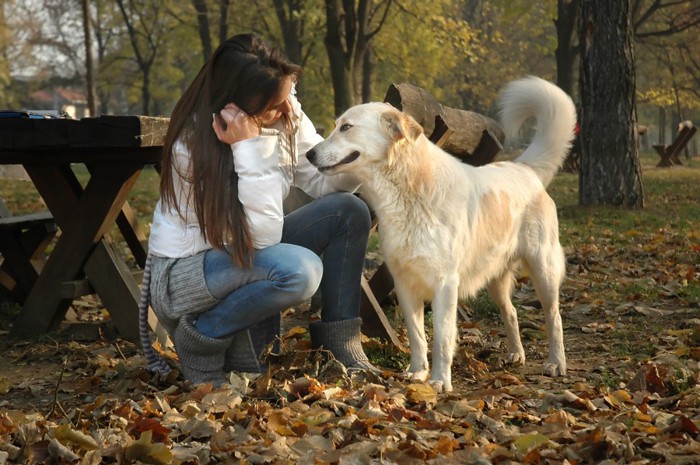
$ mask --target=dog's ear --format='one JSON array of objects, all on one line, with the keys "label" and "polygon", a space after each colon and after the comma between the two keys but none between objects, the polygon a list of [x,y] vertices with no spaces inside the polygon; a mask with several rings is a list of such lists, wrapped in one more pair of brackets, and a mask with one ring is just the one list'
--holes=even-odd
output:
[{"label": "dog's ear", "polygon": [[408,115],[399,111],[393,110],[384,112],[381,116],[381,122],[393,141],[399,141],[405,139],[411,142],[415,141],[423,132],[422,126],[415,121],[415,119]]}]

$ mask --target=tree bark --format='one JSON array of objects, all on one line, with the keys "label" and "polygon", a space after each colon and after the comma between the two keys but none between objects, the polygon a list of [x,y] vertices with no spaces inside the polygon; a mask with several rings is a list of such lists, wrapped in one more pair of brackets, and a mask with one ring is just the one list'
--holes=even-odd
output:
[{"label": "tree bark", "polygon": [[[274,6],[282,34],[286,56],[294,63],[304,67],[303,56],[303,52],[302,35],[304,20],[301,14],[303,7],[303,0],[274,0]],[[296,90],[297,98],[303,101],[304,94],[303,79],[296,84]]]},{"label": "tree bark", "polygon": [[96,89],[94,75],[94,70],[92,44],[92,27],[89,9],[89,0],[81,0],[84,36],[85,52],[86,82],[87,105],[90,117],[96,116]]},{"label": "tree bark", "polygon": [[578,52],[578,46],[574,44],[574,40],[576,33],[576,23],[578,16],[578,0],[558,0],[558,17],[555,21],[557,37],[557,48],[555,52],[555,56],[557,65],[557,85],[568,94],[573,96],[574,84],[574,65]]},{"label": "tree bark", "polygon": [[334,107],[337,116],[353,105],[352,71],[349,67],[352,62],[346,55],[342,44],[341,35],[344,29],[341,25],[343,24],[343,10],[340,0],[326,0],[326,18],[327,26],[325,39],[324,41],[329,59],[331,76],[334,92]]},{"label": "tree bark", "polygon": [[212,47],[209,24],[208,9],[206,0],[192,0],[193,7],[194,7],[197,14],[198,33],[202,47],[203,62],[206,62],[212,53]]},{"label": "tree bark", "polygon": [[581,159],[579,201],[581,205],[605,204],[637,208],[644,206],[643,186],[636,142],[635,80],[634,53],[632,44],[633,34],[631,22],[630,0],[580,0],[580,30],[579,41],[581,45],[580,90],[582,107],[581,126]]},{"label": "tree bark", "polygon": [[230,4],[230,0],[220,0],[219,5],[219,44],[223,43],[224,41],[228,39],[228,12]]}]

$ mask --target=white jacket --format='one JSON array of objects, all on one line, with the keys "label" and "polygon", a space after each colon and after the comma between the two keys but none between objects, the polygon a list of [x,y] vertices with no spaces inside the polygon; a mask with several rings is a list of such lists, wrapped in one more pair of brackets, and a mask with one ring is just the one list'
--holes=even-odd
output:
[{"label": "white jacket", "polygon": [[[349,175],[324,176],[306,159],[306,152],[322,140],[312,123],[304,113],[294,95],[290,95],[296,138],[297,163],[293,164],[286,136],[281,121],[273,128],[263,128],[259,137],[237,142],[231,146],[235,169],[238,175],[238,196],[246,213],[255,249],[260,249],[279,243],[281,239],[284,219],[283,202],[289,193],[292,185],[296,185],[314,199],[338,191],[355,191],[360,184]],[[193,204],[189,200],[190,185],[178,175],[176,170],[173,174],[174,186],[180,211],[185,213],[184,221],[175,209],[165,209],[160,200],[156,205],[149,238],[149,253],[163,257],[178,258],[191,256],[212,247],[202,235],[196,217]],[[185,144],[179,141],[173,147],[173,169],[187,172],[191,155]]]}]

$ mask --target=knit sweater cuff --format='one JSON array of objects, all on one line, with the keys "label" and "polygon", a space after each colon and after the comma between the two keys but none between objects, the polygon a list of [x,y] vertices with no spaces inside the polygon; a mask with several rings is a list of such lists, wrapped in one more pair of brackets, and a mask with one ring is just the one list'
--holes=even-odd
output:
[{"label": "knit sweater cuff", "polygon": [[184,314],[196,314],[210,309],[220,301],[210,293],[206,283],[204,273],[204,261],[205,253],[201,253],[187,259],[180,259],[171,269],[169,278],[168,291],[171,297],[171,303],[174,313],[181,317]]}]

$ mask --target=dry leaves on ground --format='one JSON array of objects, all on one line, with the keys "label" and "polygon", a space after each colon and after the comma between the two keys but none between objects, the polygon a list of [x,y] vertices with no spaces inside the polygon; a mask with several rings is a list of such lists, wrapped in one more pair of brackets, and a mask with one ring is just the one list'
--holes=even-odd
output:
[{"label": "dry leaves on ground", "polygon": [[[437,394],[429,384],[413,383],[388,370],[381,376],[358,374],[349,377],[342,366],[325,353],[310,351],[302,329],[290,331],[282,355],[272,359],[270,374],[251,378],[232,373],[229,385],[215,391],[206,385],[191,390],[174,378],[156,380],[142,369],[145,362],[135,348],[127,343],[70,343],[59,372],[49,379],[9,385],[7,377],[0,387],[9,398],[0,402],[0,463],[100,463],[201,464],[210,462],[356,464],[383,463],[603,463],[697,463],[700,458],[700,390],[698,386],[698,361],[668,352],[641,365],[620,389],[597,385],[577,374],[558,381],[525,372],[490,371],[486,363],[475,358],[473,349],[484,348],[479,329],[465,324],[461,332],[471,338],[466,348],[462,346],[458,364],[472,368],[467,387],[449,394]],[[9,350],[18,365],[51,356],[48,349],[18,345]],[[682,354],[698,334],[687,331],[676,337],[675,350]]]}]

